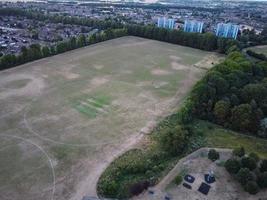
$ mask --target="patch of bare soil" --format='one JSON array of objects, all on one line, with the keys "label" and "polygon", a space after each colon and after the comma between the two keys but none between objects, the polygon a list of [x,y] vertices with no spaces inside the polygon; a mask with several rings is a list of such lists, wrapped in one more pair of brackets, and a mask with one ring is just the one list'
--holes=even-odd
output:
[{"label": "patch of bare soil", "polygon": [[210,68],[219,63],[218,56],[214,54],[211,54],[206,56],[205,55],[204,59],[203,59],[197,63],[193,65],[195,66],[193,67],[195,67],[206,70],[210,69]]},{"label": "patch of bare soil", "polygon": [[60,72],[62,76],[66,77],[65,78],[70,80],[79,78],[81,76],[79,74],[70,72],[68,71],[63,71],[61,72]]},{"label": "patch of bare soil", "polygon": [[187,66],[180,64],[176,62],[171,62],[171,65],[172,69],[177,70],[183,70],[189,68]]},{"label": "patch of bare soil", "polygon": [[93,78],[90,82],[90,83],[94,88],[102,85],[106,83],[110,80],[110,76],[106,75],[108,76],[102,76]]},{"label": "patch of bare soil", "polygon": [[153,69],[151,72],[152,75],[160,75],[158,76],[163,75],[168,75],[172,72],[166,70],[158,69]]},{"label": "patch of bare soil", "polygon": [[100,70],[104,68],[104,65],[93,65],[94,68],[98,70]]},{"label": "patch of bare soil", "polygon": [[157,82],[153,82],[153,86],[156,88],[160,88],[170,83],[163,81],[155,81]]},{"label": "patch of bare soil", "polygon": [[[0,80],[0,85],[4,85],[4,82],[6,87],[1,87],[0,90],[0,99],[4,99],[13,96],[35,96],[39,94],[40,94],[41,88],[42,90],[45,86],[43,79],[41,78],[34,77],[33,75],[23,74],[11,74],[6,76]],[[13,82],[16,82],[27,79],[28,80],[26,84],[25,84],[20,87],[9,87],[8,83],[9,83],[13,86]]]},{"label": "patch of bare soil", "polygon": [[180,61],[181,59],[179,56],[171,55],[169,56],[171,60],[176,61]]}]

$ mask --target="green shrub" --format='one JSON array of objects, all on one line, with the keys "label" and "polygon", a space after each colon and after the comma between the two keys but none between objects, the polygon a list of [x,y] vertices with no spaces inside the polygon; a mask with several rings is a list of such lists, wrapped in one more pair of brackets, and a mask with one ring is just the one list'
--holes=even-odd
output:
[{"label": "green shrub", "polygon": [[257,194],[259,190],[259,188],[256,182],[254,181],[248,181],[245,186],[245,190],[251,194]]},{"label": "green shrub", "polygon": [[244,147],[237,147],[239,148],[235,148],[233,151],[233,155],[240,157],[244,156],[245,155],[245,151]]},{"label": "green shrub", "polygon": [[183,177],[181,175],[177,175],[174,180],[174,182],[176,185],[180,185],[183,180]]},{"label": "green shrub", "polygon": [[252,171],[251,173],[250,170],[247,168],[242,168],[238,171],[237,176],[238,181],[242,184],[241,185],[245,186],[246,185],[248,181],[252,181],[254,178]]},{"label": "green shrub", "polygon": [[220,158],[219,152],[218,152],[214,149],[210,149],[208,153],[208,158],[212,161],[214,162],[215,161]]},{"label": "green shrub", "polygon": [[172,128],[167,128],[161,132],[158,138],[158,141],[162,149],[167,152],[174,156],[183,153],[187,144],[188,140],[188,135],[189,135],[188,131],[183,128],[182,126],[178,125],[176,127]]},{"label": "green shrub", "polygon": [[249,154],[249,157],[254,159],[256,162],[257,163],[258,163],[260,159],[258,155],[256,153],[252,152]]},{"label": "green shrub", "polygon": [[249,170],[253,170],[257,167],[257,163],[256,162],[253,158],[249,157],[243,157],[241,160],[241,164],[242,168],[248,168]]},{"label": "green shrub", "polygon": [[267,172],[267,159],[266,159],[262,160],[262,161],[260,165],[260,171],[263,172]]},{"label": "green shrub", "polygon": [[241,166],[240,162],[236,159],[232,158],[233,159],[228,159],[225,163],[225,167],[228,172],[232,174],[235,174],[240,170]]}]

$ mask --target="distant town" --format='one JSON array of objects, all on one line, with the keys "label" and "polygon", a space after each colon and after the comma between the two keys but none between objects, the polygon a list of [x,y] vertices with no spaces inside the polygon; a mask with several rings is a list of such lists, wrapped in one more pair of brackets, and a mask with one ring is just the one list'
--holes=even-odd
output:
[{"label": "distant town", "polygon": [[[205,1],[201,3],[193,0],[191,4],[186,3],[164,4],[156,4],[124,3],[122,2],[110,3],[66,2],[50,1],[42,2],[16,2],[18,3],[4,2],[0,2],[0,8],[22,8],[25,10],[37,11],[41,13],[58,16],[68,16],[83,17],[101,20],[114,20],[123,24],[127,23],[145,25],[151,25],[165,28],[178,29],[190,32],[211,32],[219,36],[231,37],[235,39],[246,33],[251,32],[256,35],[261,33],[266,25],[267,19],[267,3],[258,3],[244,2],[240,3],[236,2]],[[78,36],[82,34],[87,35],[101,31],[92,27],[69,24],[55,23],[48,21],[39,21],[35,19],[13,15],[5,16],[0,16],[0,55],[11,54],[18,54],[23,46],[27,47],[33,44],[37,43],[41,45],[52,45],[59,41],[63,41],[74,36]],[[223,31],[228,28],[228,32]],[[164,20],[169,22],[163,22]]]}]

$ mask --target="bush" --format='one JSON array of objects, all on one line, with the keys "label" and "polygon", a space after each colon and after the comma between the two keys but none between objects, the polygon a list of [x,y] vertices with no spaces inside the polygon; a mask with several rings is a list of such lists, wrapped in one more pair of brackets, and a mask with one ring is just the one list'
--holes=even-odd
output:
[{"label": "bush", "polygon": [[248,181],[245,186],[245,190],[251,194],[255,194],[258,193],[259,189],[259,188],[256,182],[254,181]]},{"label": "bush", "polygon": [[163,150],[171,154],[172,155],[178,155],[184,152],[186,145],[188,141],[188,135],[189,135],[188,131],[183,128],[182,126],[178,125],[174,128],[167,128],[160,133],[158,140],[160,145]]},{"label": "bush", "polygon": [[249,157],[254,159],[256,162],[257,163],[258,163],[260,159],[258,155],[256,153],[252,152],[249,154]]},{"label": "bush", "polygon": [[141,181],[137,183],[136,183],[131,186],[130,186],[129,190],[130,194],[134,196],[139,194],[141,193],[148,188],[150,184],[149,181]]},{"label": "bush", "polygon": [[208,153],[208,157],[210,160],[214,162],[215,161],[218,159],[219,159],[220,156],[218,152],[214,149],[210,149]]},{"label": "bush", "polygon": [[242,168],[238,171],[237,176],[238,181],[242,184],[241,185],[245,186],[246,185],[248,181],[252,181],[254,178],[252,171],[251,173],[250,170],[247,168]]},{"label": "bush", "polygon": [[259,173],[257,177],[257,184],[262,188],[267,188],[267,172],[263,172],[265,173]]},{"label": "bush", "polygon": [[248,168],[249,170],[253,170],[257,167],[257,163],[256,162],[253,158],[249,157],[243,157],[241,160],[242,169],[243,168]]},{"label": "bush", "polygon": [[263,172],[267,172],[267,159],[266,159],[262,160],[262,161],[260,165],[260,171]]},{"label": "bush", "polygon": [[235,148],[233,151],[233,155],[240,157],[244,156],[245,155],[245,151],[244,147],[237,147],[239,148]]},{"label": "bush", "polygon": [[180,185],[183,180],[183,177],[181,175],[177,175],[174,180],[174,182],[176,185]]},{"label": "bush", "polygon": [[107,179],[106,180],[102,180],[101,183],[101,188],[99,188],[105,195],[106,196],[112,198],[116,197],[118,189],[119,189],[119,185],[115,182],[117,181]]},{"label": "bush", "polygon": [[231,158],[233,159],[228,159],[225,163],[225,167],[228,172],[232,174],[236,174],[240,169],[241,167],[240,163],[237,159]]}]

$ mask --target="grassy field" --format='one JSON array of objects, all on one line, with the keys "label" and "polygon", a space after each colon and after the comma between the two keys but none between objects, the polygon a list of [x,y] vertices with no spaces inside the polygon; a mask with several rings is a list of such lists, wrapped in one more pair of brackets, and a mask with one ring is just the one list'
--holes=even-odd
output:
[{"label": "grassy field", "polygon": [[265,46],[258,46],[247,48],[254,51],[257,53],[261,53],[266,55],[267,57],[267,45],[263,45]]},{"label": "grassy field", "polygon": [[161,117],[171,112],[184,98],[192,86],[206,72],[198,68],[210,68],[223,57],[216,54],[171,44],[134,37],[125,37],[108,41],[23,65],[9,70],[0,72],[0,136],[1,140],[0,159],[0,200],[14,199],[47,199],[68,199],[79,200],[85,195],[95,195],[95,188],[97,180],[103,170],[114,158],[130,148],[130,144],[134,144],[140,132],[148,132]]},{"label": "grassy field", "polygon": [[237,147],[243,146],[249,154],[249,152],[254,152],[258,154],[261,158],[267,158],[267,140],[255,137],[248,136],[243,134],[239,133],[229,130],[221,128],[221,127],[205,121],[197,121],[193,124],[195,130],[203,135],[206,141],[206,145],[205,146],[209,147],[226,148],[233,149]]}]

